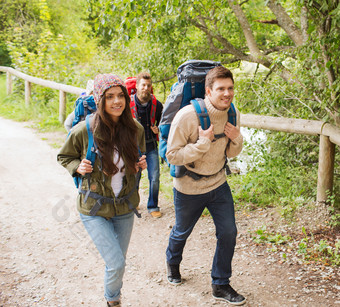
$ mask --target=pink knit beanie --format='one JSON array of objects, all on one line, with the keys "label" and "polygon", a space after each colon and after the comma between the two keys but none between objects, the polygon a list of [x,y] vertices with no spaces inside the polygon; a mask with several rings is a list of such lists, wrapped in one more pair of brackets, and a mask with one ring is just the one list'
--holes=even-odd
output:
[{"label": "pink knit beanie", "polygon": [[100,74],[95,77],[94,82],[94,89],[93,93],[95,102],[98,104],[100,101],[106,90],[114,86],[124,86],[125,88],[125,84],[123,81],[119,76],[112,74]]}]

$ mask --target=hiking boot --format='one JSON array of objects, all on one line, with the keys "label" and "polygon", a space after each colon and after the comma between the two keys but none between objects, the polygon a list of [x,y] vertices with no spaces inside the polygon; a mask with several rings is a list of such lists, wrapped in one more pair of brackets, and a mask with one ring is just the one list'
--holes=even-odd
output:
[{"label": "hiking boot", "polygon": [[229,284],[227,285],[216,285],[212,284],[213,293],[212,294],[215,299],[227,301],[229,304],[236,305],[243,305],[246,301],[245,297],[237,293]]},{"label": "hiking boot", "polygon": [[120,301],[114,301],[110,303],[108,302],[107,301],[107,306],[110,307],[112,306],[119,307],[121,306]]},{"label": "hiking boot", "polygon": [[181,281],[181,276],[179,268],[180,265],[178,264],[172,265],[167,262],[167,278],[168,282],[174,285],[178,285],[181,284],[182,280]]},{"label": "hiking boot", "polygon": [[150,212],[151,216],[155,218],[160,218],[162,215],[163,214],[159,211],[154,211]]}]

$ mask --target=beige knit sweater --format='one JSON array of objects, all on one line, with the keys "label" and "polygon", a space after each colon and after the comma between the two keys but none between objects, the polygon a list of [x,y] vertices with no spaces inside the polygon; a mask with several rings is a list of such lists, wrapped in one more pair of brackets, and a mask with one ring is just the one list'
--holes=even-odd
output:
[{"label": "beige knit sweater", "polygon": [[[190,170],[196,173],[204,175],[216,175],[209,177],[205,177],[199,180],[195,180],[188,176],[173,179],[174,187],[180,192],[187,194],[194,195],[206,193],[217,188],[226,181],[225,172],[222,168],[225,162],[225,153],[229,159],[236,156],[242,151],[243,141],[243,136],[240,134],[237,138],[230,142],[227,148],[228,138],[224,137],[212,142],[207,138],[203,137],[199,138],[198,130],[199,120],[192,104],[180,109],[176,115],[171,125],[168,141],[166,156],[170,164],[177,165],[184,165]],[[223,111],[217,110],[206,97],[205,102],[211,122],[214,126],[214,134],[218,134],[223,133],[224,127],[228,120],[228,109]],[[240,114],[237,109],[237,126],[240,126]]]}]

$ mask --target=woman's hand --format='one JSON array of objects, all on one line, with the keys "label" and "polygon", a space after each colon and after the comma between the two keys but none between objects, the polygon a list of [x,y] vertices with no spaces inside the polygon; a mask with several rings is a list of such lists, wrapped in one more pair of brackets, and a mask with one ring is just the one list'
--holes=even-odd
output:
[{"label": "woman's hand", "polygon": [[139,158],[139,162],[136,163],[136,168],[138,172],[138,168],[139,169],[143,170],[146,169],[147,166],[146,157],[147,156],[143,155]]},{"label": "woman's hand", "polygon": [[83,159],[79,165],[77,169],[77,172],[83,176],[87,173],[91,173],[93,170],[93,168],[91,164],[91,161],[87,160],[88,159]]}]

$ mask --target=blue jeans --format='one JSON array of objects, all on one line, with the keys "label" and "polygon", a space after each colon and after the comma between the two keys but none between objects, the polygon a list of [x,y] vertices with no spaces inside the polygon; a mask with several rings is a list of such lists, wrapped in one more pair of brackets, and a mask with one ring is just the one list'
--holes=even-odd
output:
[{"label": "blue jeans", "polygon": [[108,219],[98,216],[92,216],[84,215],[80,213],[80,217],[87,231],[97,248],[105,263],[104,288],[104,296],[107,301],[119,300],[120,296],[120,292],[123,282],[122,282],[125,269],[125,260],[133,226],[134,217],[134,213],[132,212],[127,214],[118,216]]},{"label": "blue jeans", "polygon": [[234,205],[232,195],[228,184],[226,182],[219,187],[205,194],[193,195],[182,194],[174,188],[174,198],[176,221],[169,238],[169,243],[166,252],[166,256],[168,264],[180,264],[184,247],[188,238],[201,215],[205,207],[207,207],[214,221],[216,232],[217,243],[211,271],[212,283],[218,285],[224,285],[229,284],[229,280],[232,272],[231,264],[236,243],[237,228],[235,222]]},{"label": "blue jeans", "polygon": [[157,149],[155,149],[145,154],[147,155],[146,156],[147,168],[148,173],[149,185],[149,196],[147,206],[148,212],[157,211],[159,211],[158,203],[159,187],[160,179],[159,181],[160,173],[159,158]]}]

